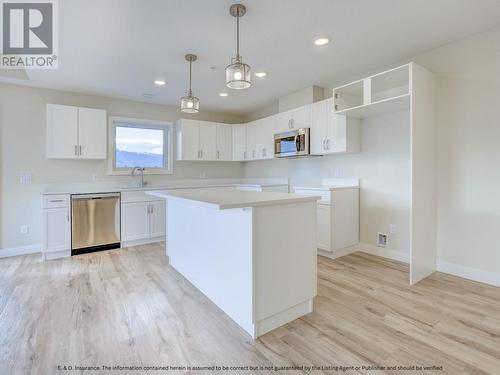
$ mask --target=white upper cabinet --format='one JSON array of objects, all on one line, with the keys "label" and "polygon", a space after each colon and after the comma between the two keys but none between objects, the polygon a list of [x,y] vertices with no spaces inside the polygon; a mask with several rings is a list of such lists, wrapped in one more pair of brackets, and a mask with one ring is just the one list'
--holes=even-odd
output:
[{"label": "white upper cabinet", "polygon": [[80,158],[91,159],[107,159],[107,149],[106,138],[107,134],[106,119],[106,111],[98,109],[84,108],[78,108],[78,124],[79,152]]},{"label": "white upper cabinet", "polygon": [[247,124],[246,135],[246,144],[247,156],[247,160],[256,160],[257,158],[256,141],[256,129],[257,123],[258,122],[254,121]]},{"label": "white upper cabinet", "polygon": [[98,109],[86,108],[51,104],[47,104],[47,148],[46,152],[48,158],[73,159],[79,158],[84,159],[106,159],[107,155],[107,126],[106,111]]},{"label": "white upper cabinet", "polygon": [[199,121],[195,120],[183,119],[179,119],[176,124],[177,148],[177,160],[200,160],[199,134]]},{"label": "white upper cabinet", "polygon": [[212,122],[204,121],[199,121],[199,140],[200,156],[201,154],[200,160],[217,160],[217,124]]},{"label": "white upper cabinet", "polygon": [[328,137],[328,103],[332,101],[324,100],[312,104],[312,109],[311,113],[312,117],[312,122],[310,134],[310,144],[311,154],[322,154],[326,153],[326,141]]},{"label": "white upper cabinet", "polygon": [[216,146],[217,144],[216,156],[217,160],[226,161],[232,161],[232,126],[227,124],[222,124],[218,123],[216,127]]},{"label": "white upper cabinet", "polygon": [[256,152],[256,159],[270,159],[274,157],[274,136],[275,122],[276,116],[273,116],[265,118],[256,121],[256,126],[255,130],[256,134],[255,138]]},{"label": "white upper cabinet", "polygon": [[275,116],[275,126],[276,132],[284,132],[295,129],[306,128],[311,127],[311,105],[307,105],[298,108],[281,113]]},{"label": "white upper cabinet", "polygon": [[359,120],[354,118],[348,118],[344,115],[338,115],[333,112],[333,103],[332,99],[329,99],[317,102],[312,105],[311,139],[310,137],[311,154],[320,155],[332,153],[351,153],[358,152],[360,148],[360,128]]},{"label": "white upper cabinet", "polygon": [[247,124],[233,124],[232,127],[232,160],[237,161],[245,161],[247,158],[247,147],[246,149],[247,144],[246,137],[247,137],[246,132]]}]

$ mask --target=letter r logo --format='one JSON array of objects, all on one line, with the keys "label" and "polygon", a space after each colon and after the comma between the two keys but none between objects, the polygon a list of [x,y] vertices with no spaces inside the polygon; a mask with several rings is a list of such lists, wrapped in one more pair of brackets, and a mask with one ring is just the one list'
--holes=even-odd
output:
[{"label": "letter r logo", "polygon": [[53,53],[53,5],[51,1],[43,2],[22,2],[14,0],[3,0],[2,5],[2,54],[39,55],[49,55]]}]

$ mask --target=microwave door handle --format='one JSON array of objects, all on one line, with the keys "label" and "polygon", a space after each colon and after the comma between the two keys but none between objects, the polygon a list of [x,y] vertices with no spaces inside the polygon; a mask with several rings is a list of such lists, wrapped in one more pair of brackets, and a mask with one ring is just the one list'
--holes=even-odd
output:
[{"label": "microwave door handle", "polygon": [[298,152],[302,151],[300,149],[300,140],[299,135],[295,135],[295,141],[296,151]]}]

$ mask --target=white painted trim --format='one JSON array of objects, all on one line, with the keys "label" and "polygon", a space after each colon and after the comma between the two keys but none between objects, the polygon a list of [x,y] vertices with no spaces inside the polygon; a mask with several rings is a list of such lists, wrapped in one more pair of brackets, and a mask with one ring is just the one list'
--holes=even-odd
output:
[{"label": "white painted trim", "polygon": [[42,251],[42,245],[40,244],[32,244],[34,245],[30,245],[17,247],[6,248],[0,249],[0,258],[2,258],[22,255],[38,253]]},{"label": "white painted trim", "polygon": [[408,252],[398,251],[393,249],[381,247],[369,244],[359,243],[357,246],[359,251],[378,256],[406,263],[409,263],[410,259],[410,253]]},{"label": "white painted trim", "polygon": [[158,236],[160,237],[155,237],[151,238],[136,240],[126,241],[122,241],[121,244],[121,248],[125,248],[129,247],[138,246],[155,243],[161,242],[165,242],[166,240],[166,236]]},{"label": "white painted trim", "polygon": [[321,256],[327,257],[331,259],[336,259],[355,252],[360,250],[358,245],[354,245],[348,247],[332,251],[326,251],[322,249],[318,248],[318,255]]},{"label": "white painted trim", "polygon": [[437,259],[437,271],[449,274],[471,280],[495,286],[500,287],[500,273],[496,273],[482,270],[448,262],[443,260]]}]

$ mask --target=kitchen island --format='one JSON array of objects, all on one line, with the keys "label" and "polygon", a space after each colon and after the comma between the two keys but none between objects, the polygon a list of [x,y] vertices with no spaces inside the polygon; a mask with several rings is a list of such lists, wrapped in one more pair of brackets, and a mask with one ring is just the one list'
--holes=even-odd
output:
[{"label": "kitchen island", "polygon": [[207,188],[203,189],[165,190],[151,191],[147,193],[168,200],[167,235],[167,254],[171,265],[218,306],[249,334],[255,338],[312,311],[313,299],[316,294],[316,202],[320,197],[281,193],[242,191],[233,188]]}]

